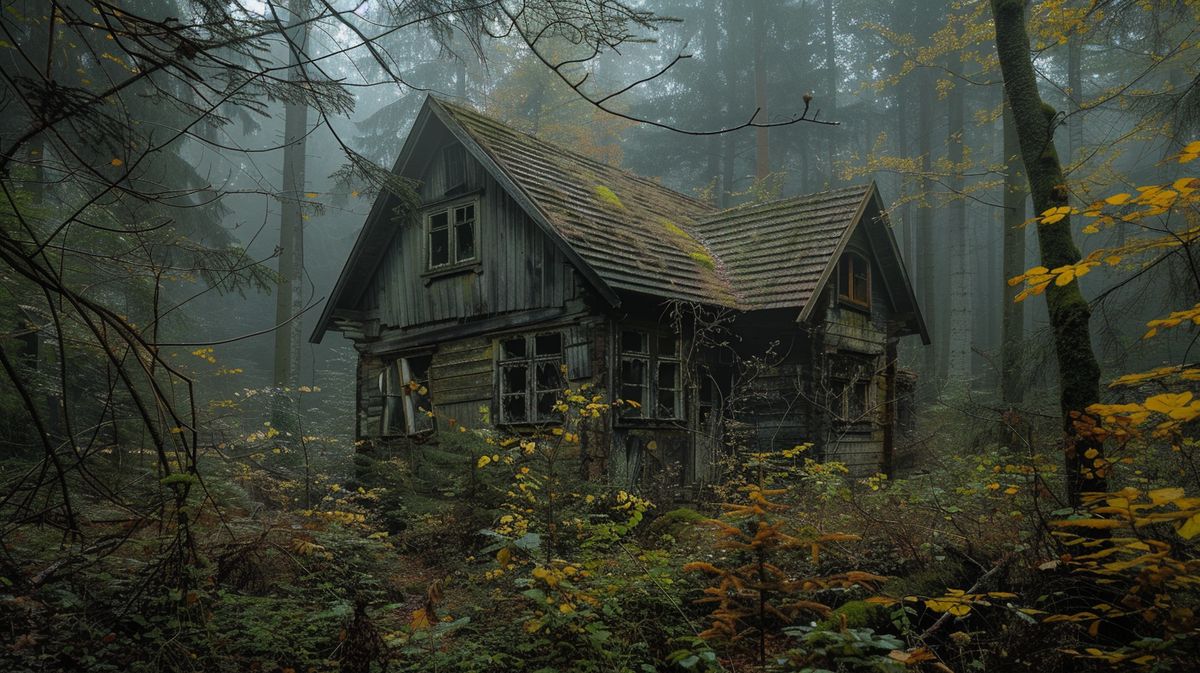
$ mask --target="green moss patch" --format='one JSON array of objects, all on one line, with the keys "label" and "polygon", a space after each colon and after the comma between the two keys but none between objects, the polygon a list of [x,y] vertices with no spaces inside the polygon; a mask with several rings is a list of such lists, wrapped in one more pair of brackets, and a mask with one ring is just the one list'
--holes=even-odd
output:
[{"label": "green moss patch", "polygon": [[690,257],[699,265],[709,270],[715,270],[715,263],[712,257],[705,253],[696,251],[689,254]]},{"label": "green moss patch", "polygon": [[603,202],[620,209],[624,209],[624,206],[622,202],[612,189],[602,185],[595,185],[594,190],[598,198]]}]

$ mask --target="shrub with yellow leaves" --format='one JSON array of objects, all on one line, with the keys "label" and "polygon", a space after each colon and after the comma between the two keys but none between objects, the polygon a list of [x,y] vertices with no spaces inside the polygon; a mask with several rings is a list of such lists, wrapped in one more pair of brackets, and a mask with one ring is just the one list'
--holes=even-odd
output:
[{"label": "shrub with yellow leaves", "polygon": [[684,571],[703,573],[713,578],[715,584],[704,589],[704,595],[696,603],[713,605],[710,626],[699,635],[704,639],[728,645],[736,651],[744,640],[753,639],[753,652],[760,666],[766,663],[769,634],[790,626],[803,614],[829,615],[830,607],[810,598],[814,592],[828,588],[873,587],[886,578],[865,572],[850,572],[821,577],[795,578],[778,565],[780,555],[789,550],[808,548],[815,565],[823,548],[829,544],[858,540],[856,535],[794,530],[787,514],[792,507],[777,501],[789,489],[765,487],[765,468],[769,456],[759,454],[754,457],[759,479],[742,487],[743,502],[723,504],[724,513],[720,518],[708,520],[707,524],[717,530],[717,549],[731,553],[737,565],[721,566],[703,560],[685,564]]}]

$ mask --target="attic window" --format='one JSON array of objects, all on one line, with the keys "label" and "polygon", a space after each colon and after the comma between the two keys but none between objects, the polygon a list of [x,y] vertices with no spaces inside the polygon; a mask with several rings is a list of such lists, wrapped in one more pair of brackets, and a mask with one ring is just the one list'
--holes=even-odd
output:
[{"label": "attic window", "polygon": [[843,301],[857,306],[869,308],[871,303],[871,293],[870,264],[864,256],[854,252],[845,252],[839,262],[837,274],[838,282],[838,297]]},{"label": "attic window", "polygon": [[477,203],[469,202],[430,212],[427,216],[428,238],[428,257],[430,270],[462,264],[476,260]]}]

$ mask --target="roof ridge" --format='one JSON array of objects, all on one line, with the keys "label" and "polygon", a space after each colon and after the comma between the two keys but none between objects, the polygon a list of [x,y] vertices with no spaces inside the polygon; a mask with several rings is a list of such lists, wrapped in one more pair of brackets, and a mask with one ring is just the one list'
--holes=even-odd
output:
[{"label": "roof ridge", "polygon": [[713,206],[702,200],[667,186],[659,182],[625,168],[612,165],[572,150],[559,144],[520,129],[472,107],[448,100],[431,94],[431,98],[454,113],[460,111],[476,116],[485,121],[517,134],[527,137],[555,151],[596,167],[619,172],[629,178],[652,187],[666,191],[694,203],[705,211],[697,215],[707,215],[718,211]]},{"label": "roof ridge", "polygon": [[834,188],[822,191],[803,194],[761,202],[750,202],[710,212],[697,223],[711,222],[738,211],[748,211],[793,205],[808,200],[815,200],[819,197],[827,198],[832,195],[842,193],[865,192],[871,188],[872,182],[866,182]]}]

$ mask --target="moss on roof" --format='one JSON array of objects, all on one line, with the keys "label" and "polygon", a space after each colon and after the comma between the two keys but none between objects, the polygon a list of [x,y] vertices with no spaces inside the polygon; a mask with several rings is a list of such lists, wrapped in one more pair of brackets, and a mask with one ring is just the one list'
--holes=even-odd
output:
[{"label": "moss on roof", "polygon": [[[793,225],[824,209],[827,195],[844,207],[848,195],[839,191],[718,212],[710,205],[650,180],[523,133],[469,108],[439,100],[437,104],[505,171],[578,255],[613,289],[747,309],[779,304],[804,305],[812,288],[783,287],[764,302],[762,284],[772,285],[778,266],[760,264],[755,251],[768,255],[787,255],[790,246],[798,256],[800,241],[786,235]],[[823,219],[817,235],[823,238],[852,226],[855,209],[842,207],[835,217]],[[766,227],[758,227],[764,211],[772,214]],[[865,190],[859,186],[855,195],[861,201]],[[825,251],[820,244],[809,251]]]}]

